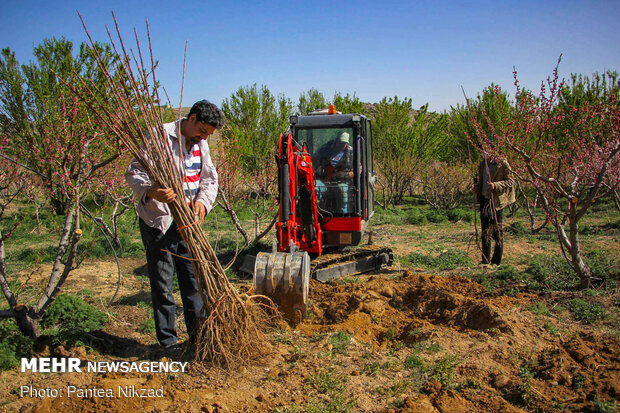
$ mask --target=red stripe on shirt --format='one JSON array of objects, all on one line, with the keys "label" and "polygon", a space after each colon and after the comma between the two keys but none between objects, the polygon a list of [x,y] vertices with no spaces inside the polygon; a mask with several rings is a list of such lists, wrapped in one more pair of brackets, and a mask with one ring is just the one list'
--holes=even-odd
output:
[{"label": "red stripe on shirt", "polygon": [[196,175],[187,176],[185,177],[184,182],[194,182],[199,181],[200,177],[200,174],[194,174]]},{"label": "red stripe on shirt", "polygon": [[200,150],[198,149],[196,150],[194,150],[192,154],[192,156],[200,156],[201,154]]}]

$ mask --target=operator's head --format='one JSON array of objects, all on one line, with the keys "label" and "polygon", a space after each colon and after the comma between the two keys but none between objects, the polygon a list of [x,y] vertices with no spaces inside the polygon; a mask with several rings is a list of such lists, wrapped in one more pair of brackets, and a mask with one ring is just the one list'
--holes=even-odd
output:
[{"label": "operator's head", "polygon": [[181,126],[183,135],[194,143],[206,138],[210,135],[217,129],[221,128],[223,124],[223,113],[216,105],[206,100],[202,100],[195,103],[192,107],[187,117],[187,119]]},{"label": "operator's head", "polygon": [[341,132],[338,137],[337,141],[337,145],[340,147],[344,147],[349,144],[349,140],[350,136],[348,132]]}]

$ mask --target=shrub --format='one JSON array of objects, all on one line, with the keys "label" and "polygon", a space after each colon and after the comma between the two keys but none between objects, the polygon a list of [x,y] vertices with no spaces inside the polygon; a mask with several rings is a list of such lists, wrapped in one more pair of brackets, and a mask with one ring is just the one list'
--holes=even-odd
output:
[{"label": "shrub", "polygon": [[0,321],[0,370],[5,370],[19,364],[19,359],[22,357],[30,357],[32,350],[32,346],[33,340],[23,335],[19,330],[13,319],[4,319]]},{"label": "shrub", "polygon": [[426,213],[426,217],[429,222],[435,223],[439,223],[446,222],[448,219],[446,212],[443,210],[430,210]]},{"label": "shrub", "polygon": [[452,209],[446,210],[446,215],[449,221],[454,222],[462,221],[465,222],[472,222],[474,218],[474,210],[467,210],[459,208]]},{"label": "shrub", "polygon": [[494,272],[494,276],[498,279],[505,280],[515,280],[520,281],[525,279],[524,274],[520,273],[513,265],[507,264],[508,265],[503,265],[497,268],[498,269]]},{"label": "shrub", "polygon": [[81,334],[99,330],[103,328],[108,320],[107,314],[86,303],[80,298],[76,296],[68,294],[60,294],[54,301],[45,314],[40,325],[47,328],[57,328],[59,339],[63,340],[71,338]]},{"label": "shrub", "polygon": [[427,219],[425,214],[423,214],[421,210],[417,208],[411,208],[407,213],[406,218],[406,222],[411,225],[420,225],[425,224],[427,223]]}]

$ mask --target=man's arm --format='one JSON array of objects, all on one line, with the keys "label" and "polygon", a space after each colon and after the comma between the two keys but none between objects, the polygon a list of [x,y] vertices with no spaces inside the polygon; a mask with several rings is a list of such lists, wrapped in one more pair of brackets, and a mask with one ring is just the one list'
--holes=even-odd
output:
[{"label": "man's arm", "polygon": [[147,202],[147,191],[153,186],[153,182],[137,160],[134,158],[127,169],[124,175],[126,181],[132,190],[136,201],[143,203],[143,204]]},{"label": "man's arm", "polygon": [[516,180],[513,172],[510,166],[507,161],[502,161],[501,166],[504,170],[500,180],[492,182],[491,189],[501,193],[505,193],[516,187]]}]

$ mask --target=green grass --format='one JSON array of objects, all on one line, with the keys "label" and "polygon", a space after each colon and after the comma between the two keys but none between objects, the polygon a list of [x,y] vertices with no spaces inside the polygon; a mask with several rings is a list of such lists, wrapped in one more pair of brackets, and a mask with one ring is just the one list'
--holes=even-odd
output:
[{"label": "green grass", "polygon": [[339,392],[329,395],[329,400],[319,399],[315,399],[302,406],[300,412],[311,413],[349,413],[356,407],[356,400],[349,400],[343,392]]},{"label": "green grass", "polygon": [[531,306],[527,307],[528,310],[537,315],[548,315],[550,314],[549,310],[545,304],[539,301],[531,305]]},{"label": "green grass", "polygon": [[344,385],[345,379],[343,376],[336,373],[332,370],[322,369],[309,376],[306,380],[307,387],[321,394],[325,394],[342,391]]},{"label": "green grass", "polygon": [[451,270],[459,267],[473,265],[472,261],[466,253],[462,251],[453,249],[449,249],[442,252],[437,256],[423,254],[415,252],[408,255],[405,259],[405,261],[415,265],[420,265],[424,267],[445,270]]},{"label": "green grass", "polygon": [[[18,202],[10,214],[5,214],[0,223],[0,229],[4,232],[18,222],[20,225],[10,238],[5,241],[9,275],[35,266],[52,262],[56,256],[60,234],[64,225],[64,217],[55,215],[46,208],[40,208],[41,234],[37,233],[37,227],[33,205]],[[113,251],[98,225],[82,213],[80,223],[83,233],[82,238],[78,246],[78,257],[86,256],[94,258],[113,257]],[[121,248],[113,246],[118,256],[125,257],[145,254],[136,221],[135,212],[131,209],[118,219],[118,229]],[[104,215],[109,214],[110,208],[104,209]],[[91,209],[97,216],[102,212]]]},{"label": "green grass", "polygon": [[[503,294],[513,296],[520,291],[526,290],[535,291],[575,291],[579,290],[580,281],[577,275],[568,262],[560,255],[539,254],[532,256],[523,256],[518,260],[528,266],[522,271],[509,264],[504,264],[494,269],[478,268],[464,272],[463,275],[471,278],[487,288],[491,292],[498,290]],[[584,255],[584,260],[591,269],[593,274],[593,282],[594,288],[584,291],[587,295],[594,296],[605,294],[605,291],[617,291],[617,282],[620,277],[618,270],[619,260],[607,252],[591,252]],[[428,266],[434,264],[432,257],[420,257],[419,261],[426,261]]]},{"label": "green grass", "polygon": [[394,225],[398,225],[407,224],[411,225],[440,224],[448,222],[472,222],[474,215],[473,210],[460,208],[448,209],[449,210],[431,208],[426,205],[410,205],[402,207],[382,209],[383,208],[375,208],[375,214],[374,223],[378,225],[383,225],[387,224]]},{"label": "green grass", "polygon": [[497,268],[494,273],[494,277],[500,280],[507,280],[522,281],[526,279],[526,275],[520,272],[513,266],[509,264],[505,264],[498,267]]},{"label": "green grass", "polygon": [[388,327],[388,328],[385,333],[384,336],[385,339],[392,341],[397,337],[397,332],[395,328],[393,327]]},{"label": "green grass", "polygon": [[290,330],[277,327],[273,329],[272,334],[272,341],[275,343],[287,344],[291,345],[294,344],[294,340]]},{"label": "green grass", "polygon": [[456,355],[447,354],[425,368],[430,378],[439,381],[445,388],[450,388],[454,387],[453,379],[457,368],[460,364],[460,360]]},{"label": "green grass", "polygon": [[606,311],[600,304],[588,302],[578,298],[567,301],[566,305],[575,320],[583,322],[585,324],[595,324],[603,320],[608,316]]},{"label": "green grass", "polygon": [[408,380],[398,379],[400,380],[395,380],[391,386],[382,386],[375,388],[373,392],[378,395],[384,397],[396,397],[409,392],[414,386],[412,382]]},{"label": "green grass", "polygon": [[549,322],[546,322],[543,327],[552,335],[557,335],[560,333],[560,329],[555,326]]},{"label": "green grass", "polygon": [[620,406],[618,405],[617,400],[609,400],[605,401],[601,399],[597,396],[594,398],[593,403],[597,413],[617,413]]},{"label": "green grass", "polygon": [[353,335],[345,331],[340,330],[329,337],[328,343],[332,346],[332,350],[331,350],[333,354],[342,354],[346,353],[348,347],[351,341],[352,336]]},{"label": "green grass", "polygon": [[151,316],[145,320],[140,324],[139,331],[143,333],[148,334],[154,337],[156,333],[155,322],[154,318]]},{"label": "green grass", "polygon": [[442,346],[438,343],[430,343],[430,344],[424,341],[418,341],[420,342],[415,342],[411,347],[416,351],[430,353],[436,353],[442,350]]},{"label": "green grass", "polygon": [[544,254],[535,256],[530,260],[530,264],[525,271],[529,276],[529,287],[538,290],[552,290],[569,291],[577,289],[579,282],[577,275],[563,257],[559,256],[552,256]]},{"label": "green grass", "polygon": [[424,364],[424,361],[420,354],[416,352],[415,352],[407,356],[407,357],[405,361],[405,367],[409,369],[418,369],[423,368]]}]

